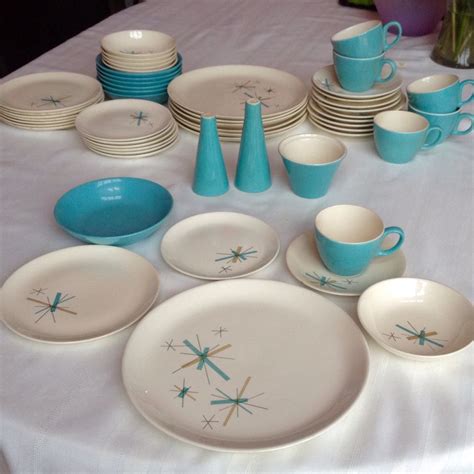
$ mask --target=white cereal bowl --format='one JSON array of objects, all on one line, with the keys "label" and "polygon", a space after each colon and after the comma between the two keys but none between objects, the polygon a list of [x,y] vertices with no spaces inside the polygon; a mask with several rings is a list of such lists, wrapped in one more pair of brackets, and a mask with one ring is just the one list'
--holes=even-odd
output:
[{"label": "white cereal bowl", "polygon": [[163,55],[167,55],[170,51],[176,48],[175,39],[167,34],[156,31],[148,30],[129,30],[112,33],[105,36],[101,42],[101,47],[107,52],[117,56],[127,57],[131,55],[139,55],[144,58]]},{"label": "white cereal bowl", "polygon": [[415,278],[396,278],[380,282],[368,288],[361,296],[358,303],[358,313],[361,324],[374,340],[385,349],[401,357],[419,361],[437,360],[460,351],[468,346],[473,341],[474,325],[474,313],[472,304],[464,296],[452,289],[434,281]]}]

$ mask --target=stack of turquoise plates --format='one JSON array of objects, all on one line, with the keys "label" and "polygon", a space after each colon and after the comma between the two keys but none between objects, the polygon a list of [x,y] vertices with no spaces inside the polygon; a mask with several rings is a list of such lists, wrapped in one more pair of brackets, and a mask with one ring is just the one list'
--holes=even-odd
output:
[{"label": "stack of turquoise plates", "polygon": [[182,73],[182,58],[180,54],[177,54],[177,59],[175,64],[167,68],[156,71],[146,72],[130,72],[111,68],[104,63],[100,53],[96,59],[97,78],[102,85],[104,91],[109,98],[114,99],[132,98],[149,100],[160,103],[166,103],[168,99],[167,87],[170,82]]}]

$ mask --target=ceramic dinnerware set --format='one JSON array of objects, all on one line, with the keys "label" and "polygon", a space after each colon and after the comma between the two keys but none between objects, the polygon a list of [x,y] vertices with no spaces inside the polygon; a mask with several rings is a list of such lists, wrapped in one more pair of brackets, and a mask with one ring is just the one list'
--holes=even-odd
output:
[{"label": "ceramic dinnerware set", "polygon": [[168,35],[157,31],[143,30],[130,30],[113,33],[104,37],[101,42],[101,52],[96,59],[97,78],[102,84],[105,92],[111,99],[130,98],[144,99],[160,103],[166,103],[168,99],[167,88],[169,83],[182,72],[182,56],[177,52],[175,39]]},{"label": "ceramic dinnerware set", "polygon": [[137,99],[118,99],[120,100],[109,101],[89,107],[78,115],[75,122],[76,128],[86,146],[93,151],[102,155],[115,158],[140,158],[154,156],[172,147],[178,139],[178,129],[175,121],[167,108],[159,104],[150,101]]},{"label": "ceramic dinnerware set", "polygon": [[0,89],[0,119],[5,123],[17,128],[32,130],[60,130],[74,127],[76,116],[91,105],[104,101],[104,96],[101,85],[97,80],[85,75],[66,72],[48,72],[46,73],[36,73],[15,78],[2,85]]},{"label": "ceramic dinnerware set", "polygon": [[[451,74],[439,74],[416,80],[407,86],[407,90],[409,102],[409,111],[387,112],[378,114],[375,119],[374,137],[376,148],[381,158],[387,162],[399,164],[406,163],[413,160],[415,156],[420,150],[429,149],[443,142],[451,135],[465,135],[472,132],[474,115],[460,110],[462,106],[473,101],[474,97],[473,92],[463,100],[463,90],[466,86],[474,84],[474,80],[460,81],[457,75]],[[463,130],[461,124],[464,120],[470,123]]]}]

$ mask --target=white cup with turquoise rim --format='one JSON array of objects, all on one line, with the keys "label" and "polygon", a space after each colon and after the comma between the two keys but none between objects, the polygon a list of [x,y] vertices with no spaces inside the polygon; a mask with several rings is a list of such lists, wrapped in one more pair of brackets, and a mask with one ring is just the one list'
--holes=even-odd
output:
[{"label": "white cup with turquoise rim", "polygon": [[461,81],[457,75],[453,74],[437,74],[416,80],[407,86],[407,93],[410,104],[415,108],[426,112],[437,113],[448,113],[453,112],[470,102],[474,101],[474,92],[464,99],[462,98],[464,89],[469,85],[474,86],[474,79],[468,79]]},{"label": "white cup with turquoise rim", "polygon": [[[354,25],[339,32],[332,36],[331,42],[335,51],[344,56],[356,58],[364,58],[378,56],[391,48],[399,41],[402,34],[402,26],[396,21],[392,21],[382,26],[381,20],[373,20]],[[387,34],[390,27],[394,27],[398,30],[394,40],[388,43]]]}]

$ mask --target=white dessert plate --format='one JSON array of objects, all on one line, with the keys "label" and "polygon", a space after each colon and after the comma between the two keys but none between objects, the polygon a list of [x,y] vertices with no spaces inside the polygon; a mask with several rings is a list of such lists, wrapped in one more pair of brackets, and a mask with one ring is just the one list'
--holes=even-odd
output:
[{"label": "white dessert plate", "polygon": [[359,138],[369,137],[373,135],[373,131],[367,132],[355,132],[343,131],[340,129],[334,128],[327,125],[315,118],[311,115],[309,115],[309,121],[318,128],[324,131],[340,136]]},{"label": "white dessert plate", "polygon": [[358,99],[354,98],[350,98],[335,96],[328,93],[324,90],[316,87],[313,84],[312,93],[316,93],[325,97],[334,103],[346,104],[355,105],[366,104],[370,106],[377,103],[389,101],[391,99],[400,95],[402,91],[398,90],[390,94],[379,97],[360,98]]},{"label": "white dessert plate", "polygon": [[180,221],[168,230],[161,241],[161,252],[164,259],[171,267],[184,274],[203,279],[218,280],[238,278],[252,274],[270,265],[277,257],[280,247],[278,235],[268,224],[252,216],[233,212],[213,212],[196,215]]},{"label": "white dessert plate", "polygon": [[342,88],[337,78],[333,65],[329,65],[321,69],[314,74],[312,80],[314,86],[334,96],[345,98],[374,98],[392,94],[401,88],[402,84],[402,80],[401,75],[397,73],[393,79],[384,83],[376,83],[373,88],[363,92],[354,92],[348,91]]},{"label": "white dessert plate", "polygon": [[360,298],[358,304],[358,313],[361,324],[374,340],[385,349],[396,355],[413,360],[421,361],[436,360],[457,353],[471,344],[474,334],[474,313],[472,303],[458,292],[437,282],[416,278],[395,278],[378,283],[367,289]]},{"label": "white dessert plate", "polygon": [[153,310],[137,327],[128,341],[123,358],[122,373],[125,388],[134,406],[153,425],[173,437],[204,448],[222,451],[263,451],[281,448],[305,441],[323,432],[350,410],[365,385],[369,368],[369,355],[366,341],[356,324],[342,309],[314,292],[281,282],[250,279],[208,283],[174,296]]},{"label": "white dessert plate", "polygon": [[17,77],[5,83],[0,86],[0,105],[16,111],[28,111],[39,112],[65,110],[69,108],[82,105],[100,94],[102,89],[100,83],[92,77],[80,74],[65,72],[49,72],[45,73],[38,73]]},{"label": "white dessert plate", "polygon": [[165,128],[173,121],[173,117],[167,108],[159,104],[147,100],[131,99],[119,99],[111,101],[103,102],[90,107],[79,114],[76,120],[76,127],[80,133],[90,136],[104,139],[123,140],[127,140],[146,137],[157,133]]},{"label": "white dessert plate", "polygon": [[350,125],[348,124],[363,125],[369,125],[373,124],[373,116],[362,117],[364,116],[348,118],[338,116],[332,114],[332,112],[321,108],[316,102],[310,100],[308,107],[309,111],[315,115],[325,118],[333,122],[337,122],[341,124]]},{"label": "white dessert plate", "polygon": [[369,103],[361,101],[361,104],[356,104],[335,100],[328,99],[325,95],[321,94],[316,91],[312,91],[312,98],[317,102],[321,102],[331,108],[341,109],[345,110],[361,112],[365,112],[369,113],[375,111],[384,110],[389,107],[396,105],[400,100],[400,94],[395,94],[394,96],[390,96],[389,100],[373,102]]},{"label": "white dessert plate", "polygon": [[367,123],[367,122],[357,124],[351,123],[346,123],[334,120],[333,118],[328,118],[318,112],[314,112],[310,109],[309,113],[313,118],[319,121],[324,124],[342,130],[347,130],[365,132],[373,130],[373,121]]},{"label": "white dessert plate", "polygon": [[142,317],[154,303],[158,295],[160,285],[157,271],[146,259],[125,249],[109,246],[85,245],[60,250],[39,257],[26,264],[13,273],[3,285],[0,314],[4,322],[12,331],[26,338],[49,343],[76,343],[100,338],[117,332],[129,326]]},{"label": "white dessert plate", "polygon": [[316,115],[310,112],[309,115],[311,121],[335,131],[345,133],[353,133],[357,134],[362,133],[368,133],[373,131],[373,126],[367,126],[359,128],[354,128],[342,126],[336,123],[327,123],[327,121],[322,120]]},{"label": "white dessert plate", "polygon": [[128,30],[109,34],[102,38],[101,43],[101,47],[106,51],[118,56],[122,56],[139,55],[145,57],[152,57],[156,55],[166,55],[171,50],[176,49],[176,43],[174,38],[164,33],[150,30]]},{"label": "white dessert plate", "polygon": [[349,277],[344,277],[333,273],[328,270],[320,258],[311,232],[306,232],[292,241],[287,249],[286,258],[287,266],[295,278],[305,285],[320,292],[344,296],[359,296],[371,285],[383,280],[402,276],[406,267],[406,259],[401,249],[390,256],[375,258],[365,272],[357,276]]},{"label": "white dessert plate", "polygon": [[243,119],[245,102],[251,98],[258,98],[262,105],[262,117],[281,114],[297,106],[305,101],[308,93],[305,84],[298,78],[286,72],[271,68],[257,66],[239,65],[226,65],[193,70],[174,79],[168,86],[168,92],[171,100],[186,109],[198,114],[209,113],[220,118],[235,119]]}]

